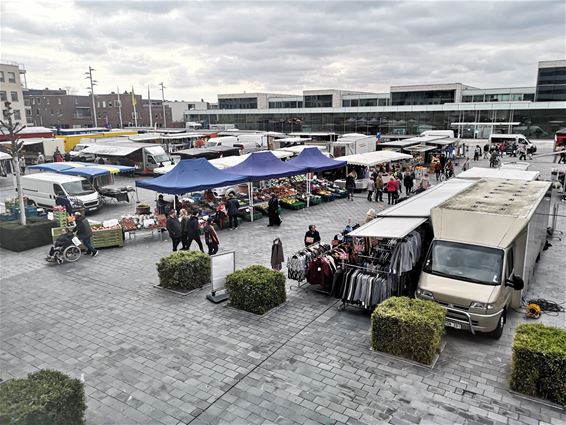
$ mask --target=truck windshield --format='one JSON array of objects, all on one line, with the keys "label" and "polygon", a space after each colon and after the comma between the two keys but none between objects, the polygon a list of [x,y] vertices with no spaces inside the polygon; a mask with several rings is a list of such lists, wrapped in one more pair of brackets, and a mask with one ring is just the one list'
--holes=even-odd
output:
[{"label": "truck windshield", "polygon": [[498,285],[501,283],[503,256],[503,251],[498,249],[437,240],[433,242],[424,266],[425,272],[441,276],[483,284],[492,285]]},{"label": "truck windshield", "polygon": [[77,196],[91,194],[95,192],[92,186],[89,182],[85,180],[77,181],[63,183],[62,185],[67,193],[72,196]]}]

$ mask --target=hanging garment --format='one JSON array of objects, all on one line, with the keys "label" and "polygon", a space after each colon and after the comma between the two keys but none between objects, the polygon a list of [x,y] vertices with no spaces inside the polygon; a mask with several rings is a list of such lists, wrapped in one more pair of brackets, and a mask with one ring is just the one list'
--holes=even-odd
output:
[{"label": "hanging garment", "polygon": [[274,270],[281,270],[284,259],[283,246],[281,240],[277,237],[273,242],[272,248],[271,259],[271,265]]}]

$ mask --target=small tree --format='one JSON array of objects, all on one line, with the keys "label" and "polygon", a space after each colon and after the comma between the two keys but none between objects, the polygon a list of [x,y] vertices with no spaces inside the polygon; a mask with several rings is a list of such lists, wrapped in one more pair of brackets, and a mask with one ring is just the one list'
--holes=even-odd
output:
[{"label": "small tree", "polygon": [[3,118],[0,122],[0,132],[4,135],[8,135],[11,143],[8,149],[9,152],[12,157],[12,167],[13,167],[16,179],[16,185],[19,199],[20,215],[20,222],[22,225],[26,225],[26,218],[24,200],[21,184],[21,178],[19,162],[20,154],[23,147],[23,141],[19,141],[19,134],[24,127],[18,123],[13,123],[12,118],[14,114],[10,102],[6,101],[4,104],[5,108],[3,112]]}]

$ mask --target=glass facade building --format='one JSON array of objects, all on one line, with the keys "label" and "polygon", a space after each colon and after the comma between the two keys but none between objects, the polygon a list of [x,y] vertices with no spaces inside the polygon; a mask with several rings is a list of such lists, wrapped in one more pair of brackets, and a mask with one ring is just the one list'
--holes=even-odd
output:
[{"label": "glass facade building", "polygon": [[536,101],[562,101],[566,100],[566,66],[554,66],[552,67],[539,67],[538,74],[536,92]]}]

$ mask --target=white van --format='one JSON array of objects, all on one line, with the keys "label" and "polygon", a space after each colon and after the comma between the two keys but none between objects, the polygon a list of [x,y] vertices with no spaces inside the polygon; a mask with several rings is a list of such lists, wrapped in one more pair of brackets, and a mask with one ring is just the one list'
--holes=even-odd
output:
[{"label": "white van", "polygon": [[[27,199],[35,205],[52,209],[56,204],[57,195],[61,193],[70,199],[72,204],[75,199],[81,201],[86,211],[91,211],[99,209],[102,205],[99,193],[92,186],[86,178],[54,173],[46,172],[22,176],[21,179],[23,194]],[[76,208],[78,211],[79,207],[77,202]]]},{"label": "white van", "polygon": [[224,146],[233,147],[235,143],[238,143],[238,138],[235,136],[225,136],[227,137],[222,137],[210,138],[206,143],[205,147],[209,147]]},{"label": "white van", "polygon": [[536,147],[528,138],[521,134],[491,134],[489,137],[489,145],[499,145],[503,142],[505,144],[506,152],[510,154],[513,150],[513,143],[518,147],[520,145],[524,145],[527,150],[533,153],[535,153],[537,149]]}]

